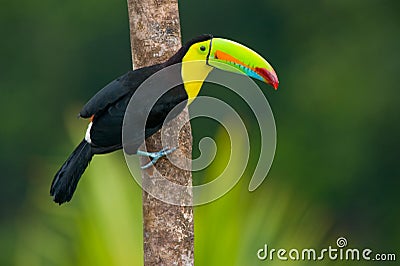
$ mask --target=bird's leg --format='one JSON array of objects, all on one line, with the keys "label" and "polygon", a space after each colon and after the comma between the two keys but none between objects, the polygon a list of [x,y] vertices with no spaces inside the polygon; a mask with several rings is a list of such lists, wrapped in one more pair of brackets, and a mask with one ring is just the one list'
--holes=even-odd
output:
[{"label": "bird's leg", "polygon": [[170,154],[178,148],[176,147],[171,149],[167,147],[168,148],[164,148],[157,152],[148,152],[139,150],[137,151],[137,155],[142,156],[147,156],[151,158],[151,161],[143,166],[141,166],[141,169],[146,169],[153,165],[157,162],[157,160],[166,155]]}]

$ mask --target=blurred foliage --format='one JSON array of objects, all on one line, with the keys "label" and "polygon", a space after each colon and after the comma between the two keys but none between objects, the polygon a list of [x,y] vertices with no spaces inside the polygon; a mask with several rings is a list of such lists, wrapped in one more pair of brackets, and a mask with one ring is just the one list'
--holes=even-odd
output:
[{"label": "blurred foliage", "polygon": [[[322,247],[333,245],[339,236],[346,236],[352,247],[368,247],[377,251],[396,252],[400,246],[400,214],[398,210],[400,175],[398,153],[400,149],[399,96],[400,3],[394,0],[280,1],[207,1],[180,1],[181,24],[184,41],[202,33],[211,33],[240,41],[266,57],[272,63],[280,78],[280,90],[275,93],[261,83],[276,117],[278,144],[275,160],[267,179],[259,189],[251,193],[247,191],[249,171],[230,193],[215,202],[195,208],[195,240],[197,265],[276,265],[277,261],[258,261],[255,252],[265,244],[275,247],[291,248]],[[140,264],[142,260],[141,211],[141,192],[130,176],[121,153],[96,157],[83,177],[72,202],[59,207],[52,202],[48,192],[52,177],[84,132],[87,122],[75,118],[84,102],[109,81],[131,68],[129,35],[126,2],[122,1],[2,1],[0,12],[0,72],[1,158],[0,199],[1,217],[0,265],[119,265]],[[195,180],[204,180],[216,166],[195,174]],[[214,91],[210,85],[201,92],[226,98],[223,91]],[[203,127],[193,122],[195,140],[201,137]],[[225,143],[222,131],[215,129],[219,143]],[[305,261],[293,265],[309,265]]]}]

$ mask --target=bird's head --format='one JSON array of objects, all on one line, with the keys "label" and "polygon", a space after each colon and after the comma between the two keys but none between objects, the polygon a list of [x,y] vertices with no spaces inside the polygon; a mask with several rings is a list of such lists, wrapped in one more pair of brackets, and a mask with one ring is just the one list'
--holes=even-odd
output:
[{"label": "bird's head", "polygon": [[[243,74],[262,81],[270,85],[277,90],[279,83],[278,78],[276,73],[270,64],[260,55],[246,46],[230,40],[221,38],[215,38],[210,35],[204,35],[194,39],[187,44],[186,51],[182,59],[182,76],[189,99],[189,103],[196,97],[201,87],[202,83],[213,68],[217,68],[226,71]],[[198,61],[200,63],[185,65],[186,62]],[[190,80],[193,82],[185,82]],[[198,80],[195,82],[192,80]]]}]

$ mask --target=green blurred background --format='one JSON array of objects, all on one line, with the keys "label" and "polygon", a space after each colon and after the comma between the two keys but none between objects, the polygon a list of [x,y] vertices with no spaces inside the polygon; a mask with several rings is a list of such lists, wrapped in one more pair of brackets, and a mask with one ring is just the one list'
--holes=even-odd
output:
[{"label": "green blurred background", "polygon": [[[370,248],[376,252],[395,252],[400,260],[399,168],[400,132],[399,108],[400,30],[400,1],[378,0],[320,0],[298,1],[260,0],[248,1],[207,0],[203,1],[179,1],[183,42],[202,33],[211,33],[242,42],[266,57],[274,66],[280,78],[280,91],[264,90],[275,115],[278,137],[276,157],[268,177],[259,189],[251,193],[247,191],[251,171],[247,171],[237,186],[221,199],[195,209],[195,257],[197,265],[309,265],[310,262],[259,261],[255,253],[266,244],[273,248],[324,248],[335,245],[337,237],[346,236],[350,247]],[[97,156],[85,173],[72,202],[60,207],[52,202],[48,190],[54,174],[84,134],[87,122],[76,119],[76,115],[87,99],[108,82],[131,68],[129,34],[126,2],[101,0],[65,1],[2,1],[0,11],[0,113],[1,117],[0,242],[0,265],[142,265],[141,190],[130,176],[121,152],[106,156]],[[218,166],[194,174],[195,182],[207,179]],[[352,263],[324,259],[322,265],[357,265]],[[201,127],[193,121],[194,140],[201,138]],[[224,132],[215,129],[216,143],[224,143]],[[397,265],[389,262],[373,265]]]}]

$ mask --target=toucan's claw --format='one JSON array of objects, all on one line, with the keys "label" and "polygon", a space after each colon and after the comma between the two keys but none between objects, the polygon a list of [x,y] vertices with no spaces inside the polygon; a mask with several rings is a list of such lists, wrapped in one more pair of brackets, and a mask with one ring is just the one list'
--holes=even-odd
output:
[{"label": "toucan's claw", "polygon": [[141,165],[141,169],[146,169],[153,165],[162,157],[170,154],[176,150],[177,148],[178,147],[171,148],[171,149],[167,147],[157,152],[148,152],[139,150],[137,151],[137,155],[142,156],[147,156],[151,158],[152,158],[150,162],[142,166]]}]

